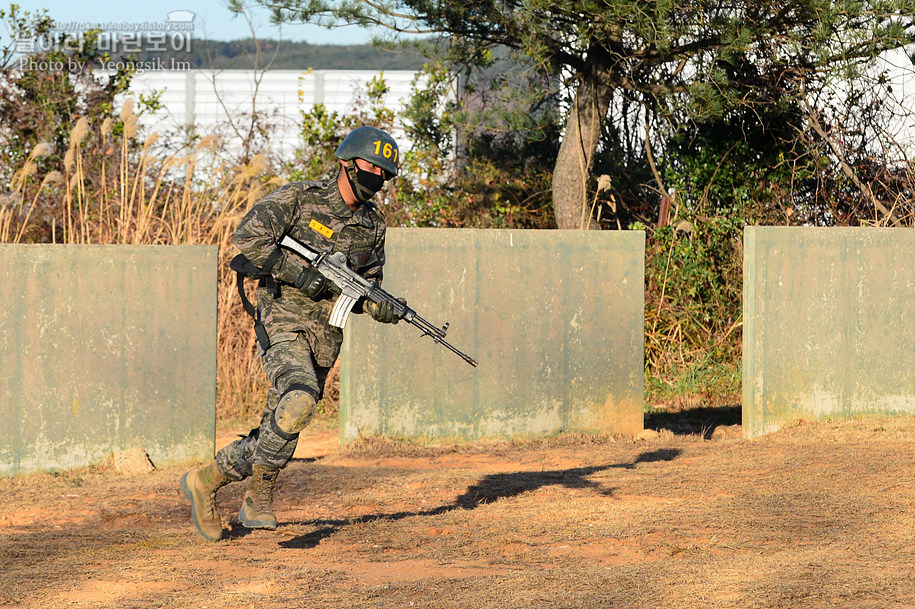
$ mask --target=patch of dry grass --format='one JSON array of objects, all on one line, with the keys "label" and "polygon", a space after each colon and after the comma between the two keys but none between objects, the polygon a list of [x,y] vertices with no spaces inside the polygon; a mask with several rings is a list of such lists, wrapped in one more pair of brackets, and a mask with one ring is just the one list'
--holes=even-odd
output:
[{"label": "patch of dry grass", "polygon": [[10,191],[0,208],[0,243],[40,242],[74,244],[201,244],[219,246],[218,327],[218,412],[221,419],[249,419],[252,409],[257,415],[267,387],[255,353],[250,320],[242,309],[228,264],[235,251],[229,239],[247,208],[284,180],[269,176],[269,167],[264,156],[255,156],[246,164],[230,166],[221,162],[216,137],[204,137],[191,148],[174,153],[156,152],[157,133],[141,142],[137,140],[137,119],[129,99],[122,111],[123,132],[114,136],[110,119],[93,128],[85,118],[79,120],[71,132],[62,170],[41,174],[38,161],[50,152],[50,144],[39,144],[13,178]]}]

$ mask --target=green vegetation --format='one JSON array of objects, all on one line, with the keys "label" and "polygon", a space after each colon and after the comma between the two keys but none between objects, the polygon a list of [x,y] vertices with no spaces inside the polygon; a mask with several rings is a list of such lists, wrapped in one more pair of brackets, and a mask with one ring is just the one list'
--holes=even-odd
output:
[{"label": "green vegetation", "polygon": [[[915,221],[915,176],[910,168],[911,142],[894,141],[888,126],[911,120],[906,108],[894,104],[886,67],[874,60],[883,53],[915,42],[915,2],[873,0],[866,2],[676,2],[535,0],[527,3],[400,0],[384,3],[287,0],[269,3],[277,21],[372,25],[396,31],[436,33],[426,47],[438,68],[461,78],[456,97],[429,92],[409,117],[426,159],[418,168],[427,207],[416,210],[407,187],[399,193],[406,212],[400,221],[453,226],[497,226],[509,221],[528,226],[646,230],[646,378],[650,401],[668,401],[670,391],[698,393],[704,399],[737,399],[741,335],[742,229],[749,224],[872,225],[911,226]],[[440,166],[427,159],[456,159]],[[710,386],[700,392],[698,378]]]},{"label": "green vegetation", "polygon": [[[886,71],[874,60],[882,51],[912,42],[914,2],[771,2],[721,3],[565,2],[536,1],[511,12],[503,1],[480,6],[451,1],[433,4],[412,1],[393,4],[443,37],[381,47],[328,47],[268,41],[229,43],[194,41],[192,66],[251,68],[290,68],[418,69],[411,104],[398,116],[382,103],[386,85],[382,74],[369,85],[363,101],[344,115],[316,105],[298,118],[303,145],[294,159],[269,158],[269,132],[248,138],[242,163],[225,159],[213,139],[190,137],[181,151],[157,150],[154,137],[136,132],[136,114],[156,107],[157,97],[141,98],[133,110],[115,114],[116,103],[126,97],[132,74],[126,68],[104,87],[83,71],[16,70],[10,49],[3,51],[0,97],[0,165],[6,193],[0,196],[0,240],[30,242],[223,242],[245,207],[285,180],[321,178],[334,169],[333,151],[344,134],[361,122],[404,129],[413,143],[400,177],[384,190],[389,223],[404,226],[641,229],[646,230],[646,385],[651,403],[736,402],[740,387],[742,230],[753,224],[912,226],[915,222],[915,173],[910,163],[912,142],[894,141],[888,126],[912,119],[893,100]],[[244,416],[256,389],[249,380],[257,366],[247,328],[225,325],[242,314],[220,310],[220,416]],[[390,15],[362,2],[300,2],[272,3],[282,19],[383,24]],[[90,31],[79,44],[33,56],[34,61],[95,62],[103,58]],[[0,13],[11,33],[41,33],[51,29],[49,17],[11,9]]]},{"label": "green vegetation", "polygon": [[[872,0],[865,2],[833,2],[806,0],[787,3],[773,0],[722,3],[716,0],[645,2],[641,0],[532,0],[520,3],[508,0],[468,3],[463,0],[395,0],[380,3],[367,0],[257,0],[272,11],[275,21],[374,26],[396,33],[410,32],[441,35],[441,42],[428,48],[451,63],[455,73],[489,68],[497,49],[505,48],[534,74],[551,79],[555,85],[544,99],[558,96],[564,107],[559,118],[564,134],[553,164],[551,187],[555,220],[559,228],[597,227],[594,216],[588,213],[600,173],[594,172],[602,153],[625,154],[644,149],[641,164],[656,165],[649,148],[663,154],[668,139],[686,123],[701,123],[745,113],[768,113],[770,107],[798,110],[788,128],[818,131],[819,139],[829,139],[829,124],[822,130],[826,109],[838,99],[834,86],[843,79],[862,83],[877,56],[886,50],[899,49],[915,41],[915,0]],[[792,133],[791,162],[805,158],[814,143]],[[661,194],[669,188],[652,167]],[[236,11],[245,3],[235,0]]]}]

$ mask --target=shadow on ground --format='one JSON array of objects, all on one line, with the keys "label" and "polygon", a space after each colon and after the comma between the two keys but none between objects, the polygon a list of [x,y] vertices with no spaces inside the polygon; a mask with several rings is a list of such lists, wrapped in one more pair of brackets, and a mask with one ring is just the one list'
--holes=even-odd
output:
[{"label": "shadow on ground", "polygon": [[740,425],[742,416],[740,405],[727,406],[704,407],[692,408],[674,412],[670,411],[659,411],[646,413],[644,419],[644,428],[658,431],[666,429],[678,435],[699,435],[709,440],[717,427]]},{"label": "shadow on ground", "polygon": [[[500,499],[512,497],[547,486],[558,485],[570,488],[589,488],[602,495],[613,496],[614,489],[606,487],[595,481],[586,479],[591,475],[611,469],[632,469],[640,464],[675,460],[681,453],[680,449],[661,449],[642,453],[631,462],[549,471],[531,471],[491,474],[470,486],[450,504],[428,510],[369,515],[354,519],[322,520],[297,523],[319,527],[315,531],[278,543],[283,548],[306,549],[314,548],[324,539],[331,536],[345,526],[382,519],[395,520],[417,516],[432,516],[459,509],[470,510]],[[233,523],[228,535],[231,538],[245,536],[249,531]]]}]

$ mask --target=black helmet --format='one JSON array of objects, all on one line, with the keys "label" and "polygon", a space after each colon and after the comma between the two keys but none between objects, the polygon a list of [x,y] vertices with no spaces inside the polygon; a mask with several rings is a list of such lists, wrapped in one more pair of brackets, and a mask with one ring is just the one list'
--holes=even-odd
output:
[{"label": "black helmet", "polygon": [[381,168],[388,174],[388,178],[396,176],[399,157],[399,148],[394,138],[381,129],[370,126],[361,126],[349,133],[336,150],[335,155],[339,159],[347,161],[357,158],[365,160]]}]

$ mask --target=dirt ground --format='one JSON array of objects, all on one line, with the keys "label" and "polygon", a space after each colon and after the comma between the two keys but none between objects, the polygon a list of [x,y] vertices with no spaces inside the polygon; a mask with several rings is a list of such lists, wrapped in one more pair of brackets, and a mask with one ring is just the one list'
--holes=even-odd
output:
[{"label": "dirt ground", "polygon": [[[452,608],[724,608],[915,607],[915,484],[915,417],[796,425],[752,442],[736,437],[735,408],[650,416],[645,425],[660,432],[647,439],[564,437],[547,441],[430,447],[374,442],[342,451],[327,427],[309,430],[298,457],[281,475],[276,506],[281,527],[276,531],[246,531],[234,519],[243,489],[238,483],[220,490],[218,502],[227,531],[221,543],[206,543],[197,536],[177,480],[187,467],[163,467],[144,475],[124,476],[105,466],[0,480],[0,607],[195,608],[331,607]],[[231,430],[221,430],[220,443],[229,440]]]}]

